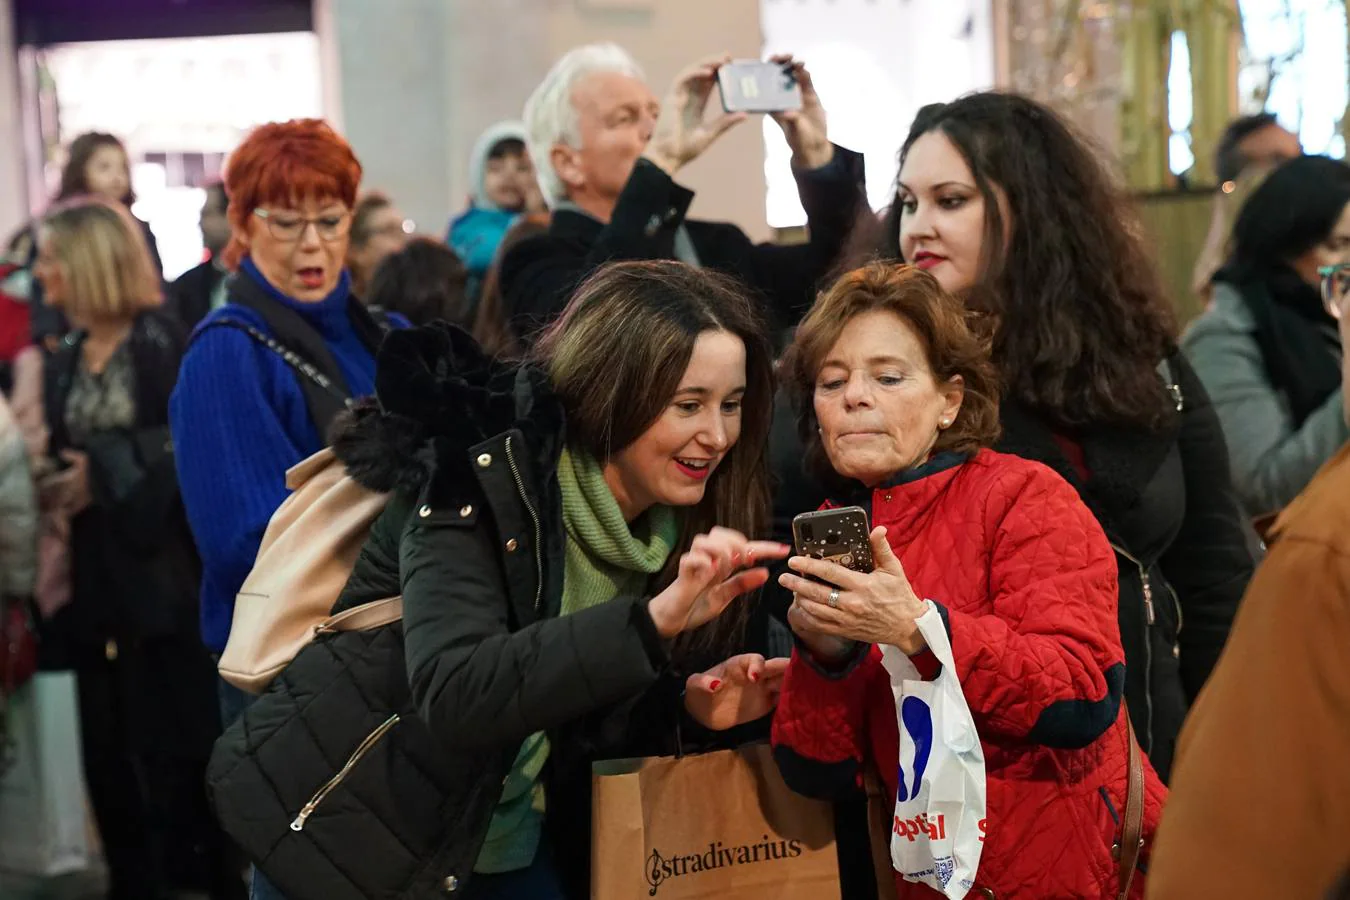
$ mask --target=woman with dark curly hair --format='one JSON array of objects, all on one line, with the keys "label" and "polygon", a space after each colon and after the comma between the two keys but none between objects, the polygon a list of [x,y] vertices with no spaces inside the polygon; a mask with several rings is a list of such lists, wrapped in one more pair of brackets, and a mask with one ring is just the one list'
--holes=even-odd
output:
[{"label": "woman with dark curly hair", "polygon": [[899,154],[901,166],[893,205],[885,221],[881,255],[913,263],[985,316],[1003,389],[1000,450],[1042,462],[1066,477],[1097,517],[1115,550],[1119,573],[1119,618],[1127,663],[1126,698],[1139,739],[1157,771],[1166,779],[1181,721],[1218,657],[1253,567],[1247,533],[1229,477],[1228,455],[1219,421],[1201,383],[1176,347],[1173,318],[1129,202],[1091,148],[1049,109],[1025,98],[987,91],[921,109]]}]

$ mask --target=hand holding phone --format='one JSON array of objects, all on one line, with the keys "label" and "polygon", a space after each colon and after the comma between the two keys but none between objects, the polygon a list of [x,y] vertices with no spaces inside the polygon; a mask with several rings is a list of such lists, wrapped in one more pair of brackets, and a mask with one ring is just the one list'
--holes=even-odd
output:
[{"label": "hand holding phone", "polygon": [[[880,644],[890,644],[911,655],[927,646],[915,623],[928,606],[914,591],[901,563],[889,543],[884,528],[867,531],[866,512],[856,507],[840,510],[828,510],[794,519],[794,535],[800,553],[789,561],[791,572],[780,576],[780,584],[795,594],[795,601],[789,613],[789,623],[815,650],[818,645],[811,635]],[[859,549],[858,530],[862,530],[865,552]],[[799,522],[810,524],[810,538]],[[823,520],[825,532],[818,533]]]}]

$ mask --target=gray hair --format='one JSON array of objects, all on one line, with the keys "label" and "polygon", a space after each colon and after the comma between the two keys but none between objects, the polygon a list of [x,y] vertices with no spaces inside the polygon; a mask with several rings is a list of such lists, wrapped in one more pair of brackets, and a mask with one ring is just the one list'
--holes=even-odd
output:
[{"label": "gray hair", "polygon": [[552,206],[567,199],[567,189],[553,167],[551,160],[551,150],[557,143],[577,148],[580,141],[578,115],[572,100],[572,93],[577,84],[590,75],[611,72],[627,75],[645,81],[643,70],[628,52],[615,43],[598,43],[577,47],[565,54],[552,68],[526,102],[523,114],[529,151],[544,198]]}]

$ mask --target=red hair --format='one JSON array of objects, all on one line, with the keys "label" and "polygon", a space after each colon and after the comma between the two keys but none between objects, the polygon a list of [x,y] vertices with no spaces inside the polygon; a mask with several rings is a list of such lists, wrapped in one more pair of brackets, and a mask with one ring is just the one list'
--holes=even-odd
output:
[{"label": "red hair", "polygon": [[339,200],[351,209],[355,204],[363,170],[349,144],[322,119],[298,119],[282,123],[268,123],[253,130],[231,155],[226,168],[224,187],[229,200],[227,215],[233,233],[223,255],[224,264],[233,270],[247,251],[239,236],[247,233],[249,219],[255,209],[271,204],[296,206],[305,199]]}]

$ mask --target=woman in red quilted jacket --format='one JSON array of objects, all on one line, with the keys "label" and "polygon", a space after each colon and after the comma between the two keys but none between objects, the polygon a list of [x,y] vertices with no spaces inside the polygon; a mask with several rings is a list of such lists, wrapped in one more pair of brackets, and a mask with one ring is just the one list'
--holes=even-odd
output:
[{"label": "woman in red quilted jacket", "polygon": [[[799,638],[774,721],[775,753],[786,781],[803,794],[831,798],[855,789],[867,769],[878,770],[892,799],[897,791],[898,732],[894,699],[878,645],[890,644],[906,652],[927,679],[939,669],[914,621],[933,603],[946,623],[963,692],[981,737],[987,772],[985,841],[972,897],[1047,899],[1116,897],[1122,878],[1112,848],[1121,840],[1132,737],[1123,703],[1124,658],[1117,619],[1117,563],[1101,527],[1072,487],[1045,465],[987,449],[999,435],[998,389],[986,346],[971,333],[963,305],[920,269],[874,264],[844,276],[815,306],[801,326],[781,370],[796,399],[808,463],[830,487],[832,505],[861,505],[870,511],[875,571],[859,574],[826,561],[795,557],[780,582],[796,596],[788,617]],[[1166,791],[1146,761],[1142,766],[1144,863]],[[938,897],[931,889],[896,878],[900,898]],[[1129,897],[1143,897],[1143,872],[1134,876]]]}]

